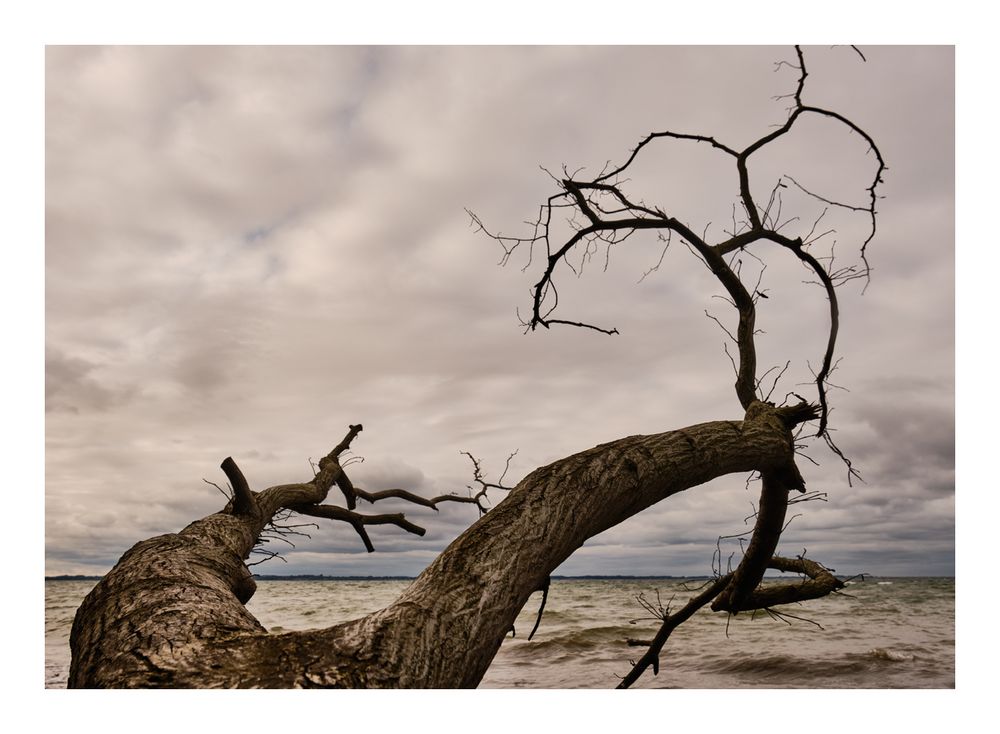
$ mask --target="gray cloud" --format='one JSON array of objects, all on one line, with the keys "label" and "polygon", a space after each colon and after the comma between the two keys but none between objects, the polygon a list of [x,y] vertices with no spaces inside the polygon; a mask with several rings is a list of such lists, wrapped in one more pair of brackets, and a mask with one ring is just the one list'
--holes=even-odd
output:
[{"label": "gray cloud", "polygon": [[99,411],[105,410],[126,399],[134,391],[129,387],[120,387],[116,388],[103,384],[94,373],[99,369],[99,365],[81,358],[68,356],[54,349],[47,349],[45,362],[46,378],[45,389],[46,411],[67,411],[79,413],[81,409]]},{"label": "gray cloud", "polygon": [[[518,233],[553,187],[545,172],[618,161],[650,130],[702,131],[741,146],[779,120],[795,73],[772,62],[792,58],[790,48],[632,47],[273,47],[49,47],[46,59],[46,542],[48,572],[103,572],[132,543],[217,509],[220,497],[202,478],[222,483],[219,462],[234,455],[256,489],[302,478],[353,422],[363,422],[354,481],[372,490],[398,485],[427,495],[464,490],[471,476],[462,449],[475,453],[494,477],[515,448],[509,479],[572,452],[624,435],[657,432],[703,420],[740,417],[722,333],[703,311],[732,320],[706,268],[675,241],[657,272],[636,283],[659,258],[661,244],[639,238],[585,263],[582,277],[566,272],[558,283],[566,315],[619,327],[615,339],[572,330],[521,335],[514,309],[526,310],[540,255],[524,273],[527,251],[498,269],[499,249],[471,227],[464,206],[504,233]],[[820,445],[808,449],[822,466],[803,465],[810,487],[829,492],[829,503],[808,505],[787,538],[844,571],[947,573],[954,555],[954,52],[946,47],[875,47],[864,64],[847,49],[810,49],[809,101],[849,113],[878,139],[889,162],[878,236],[868,251],[875,273],[868,291],[847,287],[842,297],[841,364],[833,380],[852,389],[832,395],[837,440],[862,470],[867,483],[848,487],[845,467]],[[564,572],[702,573],[708,569],[717,536],[740,531],[756,494],[735,477],[688,491],[594,539],[565,565]],[[380,553],[365,555],[349,527],[322,527],[272,572],[414,573],[476,516],[473,509],[457,506],[407,512],[429,530],[423,539],[384,529],[372,534]],[[798,265],[764,249],[769,299],[761,310],[761,365],[793,363],[774,393],[804,392],[825,340],[825,302]],[[664,144],[636,171],[628,189],[718,237],[731,225],[735,180],[728,163],[704,147]],[[857,138],[815,123],[751,165],[755,183],[765,195],[784,172],[852,202],[862,197],[873,165]],[[838,261],[857,260],[853,239],[865,226],[848,212],[829,212]],[[803,212],[789,227],[808,230],[823,208],[790,193],[786,206]]]}]

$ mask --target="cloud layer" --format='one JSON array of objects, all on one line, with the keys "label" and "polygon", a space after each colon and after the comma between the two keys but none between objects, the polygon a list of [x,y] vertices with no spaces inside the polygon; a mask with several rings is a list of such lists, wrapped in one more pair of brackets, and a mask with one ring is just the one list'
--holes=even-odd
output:
[{"label": "cloud layer", "polygon": [[[795,81],[790,48],[638,47],[49,47],[46,59],[46,570],[50,573],[103,573],[138,539],[170,531],[219,507],[220,460],[232,454],[256,489],[309,476],[309,459],[327,452],[352,423],[363,422],[353,479],[370,490],[399,485],[427,495],[463,490],[471,477],[462,449],[479,456],[494,477],[515,448],[509,479],[539,465],[622,435],[657,432],[703,420],[740,417],[721,330],[703,312],[733,321],[708,272],[677,242],[657,272],[636,283],[661,255],[655,238],[636,238],[559,280],[565,315],[620,328],[617,338],[568,329],[522,335],[517,318],[540,271],[523,256],[498,269],[501,250],[470,226],[466,206],[504,234],[520,233],[554,185],[544,172],[617,163],[650,130],[698,131],[743,146],[784,118],[782,100]],[[843,572],[945,574],[954,569],[954,55],[949,47],[866,48],[867,64],[847,49],[808,49],[810,102],[847,113],[877,139],[889,164],[868,290],[848,286],[842,296],[841,364],[833,380],[851,390],[834,392],[836,437],[867,481],[848,486],[844,464],[817,445],[803,468],[812,489],[828,492],[829,502],[806,504],[786,535],[788,553],[803,550]],[[717,536],[741,531],[756,493],[735,477],[689,491],[592,540],[560,570],[565,573],[705,573],[710,567]],[[408,512],[429,531],[422,540],[388,529],[372,531],[378,553],[366,555],[349,526],[325,525],[262,573],[414,574],[475,517],[468,507]],[[657,147],[635,173],[629,190],[717,238],[730,226],[736,187],[727,163],[701,147],[672,144]],[[825,339],[825,302],[796,265],[764,249],[769,297],[759,316],[763,365],[793,363],[774,392],[805,391]],[[751,173],[763,199],[781,173],[849,202],[862,202],[873,165],[858,137],[817,121],[754,161]],[[853,258],[864,221],[834,210],[823,219],[839,259]],[[823,208],[790,196],[787,205],[807,232]]]}]

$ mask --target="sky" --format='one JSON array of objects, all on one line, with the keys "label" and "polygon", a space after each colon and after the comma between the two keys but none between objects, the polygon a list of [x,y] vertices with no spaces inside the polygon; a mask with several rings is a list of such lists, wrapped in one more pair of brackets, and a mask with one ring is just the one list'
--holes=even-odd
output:
[{"label": "sky", "polygon": [[[348,474],[365,490],[402,487],[427,496],[468,490],[471,451],[495,480],[510,453],[509,484],[546,463],[615,438],[742,416],[718,319],[733,328],[736,318],[702,263],[675,241],[654,273],[663,245],[638,236],[559,274],[561,317],[618,328],[616,337],[565,327],[524,334],[516,314],[527,313],[540,259],[520,251],[502,268],[500,248],[470,223],[470,209],[493,231],[519,235],[555,186],[548,173],[622,162],[651,130],[698,132],[740,148],[781,124],[796,77],[792,47],[681,46],[49,47],[45,55],[45,573],[101,575],[136,541],[180,528],[221,507],[222,458],[234,457],[254,489],[311,478],[310,462],[331,450],[353,422],[364,424]],[[810,489],[827,493],[827,501],[796,505],[778,552],[807,555],[845,574],[952,575],[955,568],[955,58],[952,46],[861,46],[866,62],[848,47],[806,47],[806,102],[846,114],[875,138],[887,163],[876,236],[868,250],[872,281],[844,286],[832,425],[836,441],[865,479],[848,484],[845,464],[815,441],[799,463]],[[710,574],[718,536],[744,532],[759,487],[734,475],[676,495],[586,543],[557,574]],[[371,511],[399,511],[429,531],[422,539],[390,527],[370,531],[377,551],[368,555],[349,525],[325,522],[256,572],[413,576],[477,517],[469,505],[443,505],[440,511],[381,502]],[[773,392],[810,394],[810,369],[821,362],[827,319],[823,293],[784,252],[764,246],[759,313],[761,370],[792,362]],[[727,157],[690,143],[664,142],[637,166],[626,189],[718,241],[730,227],[737,180]],[[862,204],[875,167],[861,139],[826,120],[804,120],[795,133],[750,160],[754,190],[763,201],[782,173],[838,202]],[[835,208],[820,221],[818,248],[834,248],[838,263],[856,263],[865,217]],[[784,204],[791,236],[809,233],[825,206],[788,190]],[[746,279],[756,283],[760,262],[745,258]]]}]

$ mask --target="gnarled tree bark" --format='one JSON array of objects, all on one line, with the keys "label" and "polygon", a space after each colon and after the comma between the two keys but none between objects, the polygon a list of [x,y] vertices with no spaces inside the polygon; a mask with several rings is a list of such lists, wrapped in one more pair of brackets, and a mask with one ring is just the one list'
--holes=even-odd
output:
[{"label": "gnarled tree bark", "polygon": [[[276,486],[255,494],[231,458],[222,463],[234,493],[225,510],[193,523],[180,532],[143,541],[130,550],[85,599],[72,626],[70,687],[470,687],[478,684],[529,595],[545,587],[550,574],[585,541],[671,495],[731,473],[757,471],[762,476],[762,493],[752,538],[735,572],[720,577],[675,615],[665,615],[660,631],[622,685],[627,687],[649,666],[657,670],[660,651],[671,631],[703,605],[732,614],[825,595],[842,585],[827,569],[811,561],[774,557],[792,490],[806,491],[796,464],[793,431],[807,421],[819,420],[817,434],[843,459],[828,432],[827,387],[840,323],[836,287],[869,274],[864,250],[875,235],[876,191],[886,166],[871,136],[841,114],[802,102],[807,69],[802,51],[796,46],[798,81],[786,122],[740,151],[709,136],[662,131],[644,137],[623,165],[584,181],[567,173],[541,211],[529,238],[493,237],[504,247],[504,263],[519,246],[545,248],[543,273],[535,285],[528,330],[560,324],[617,334],[616,330],[552,316],[559,303],[553,279],[572,251],[621,242],[638,231],[654,231],[668,246],[672,235],[684,240],[718,280],[739,317],[734,335],[726,330],[738,350],[735,391],[744,413],[743,420],[706,423],[655,435],[623,437],[535,470],[514,487],[502,502],[487,513],[483,500],[487,488],[474,458],[475,480],[483,489],[473,497],[420,498],[401,488],[368,493],[353,486],[339,460],[362,428],[353,425],[344,440],[319,462],[319,473],[307,483]],[[392,496],[431,508],[446,500],[475,503],[483,515],[436,559],[391,606],[360,619],[317,631],[270,635],[244,607],[256,587],[244,561],[278,516],[289,511],[349,522],[372,551],[365,525],[388,522],[419,535],[424,531],[400,515],[364,515],[355,511],[358,497],[372,502]],[[775,407],[764,393],[757,371],[756,324],[760,281],[750,289],[742,280],[736,254],[767,242],[780,246],[815,274],[829,303],[828,337],[820,371],[814,375],[818,402]],[[734,161],[740,202],[746,218],[723,240],[712,244],[680,219],[625,192],[624,174],[643,149],[659,139],[705,143]],[[836,121],[865,140],[877,164],[864,208],[836,203],[803,188],[789,176],[780,177],[764,207],[752,195],[748,162],[753,154],[791,131],[798,119],[813,115]],[[859,250],[864,266],[832,270],[834,258],[814,255],[814,229],[792,238],[780,232],[793,220],[780,221],[780,192],[786,178],[813,199],[869,215],[872,229]],[[803,573],[812,580],[775,587],[760,586],[766,568]],[[568,238],[559,241],[551,230],[554,210],[571,210]],[[344,494],[347,509],[323,504],[334,484]]]},{"label": "gnarled tree bark", "polygon": [[556,567],[588,539],[665,498],[725,474],[752,471],[786,471],[794,460],[790,428],[773,407],[756,401],[744,420],[711,422],[655,435],[626,437],[565,458],[528,474],[500,503],[453,542],[391,606],[360,619],[318,631],[269,634],[244,607],[255,587],[244,561],[269,519],[282,508],[322,503],[328,490],[344,474],[332,452],[314,483],[272,487],[180,531],[138,543],[93,590],[79,610],[72,630],[70,687],[473,687],[480,681],[524,603]]}]

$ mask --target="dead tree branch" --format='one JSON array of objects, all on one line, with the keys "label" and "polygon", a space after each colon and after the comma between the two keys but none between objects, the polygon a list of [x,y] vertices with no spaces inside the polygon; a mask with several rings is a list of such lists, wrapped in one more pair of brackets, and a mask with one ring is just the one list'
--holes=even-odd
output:
[{"label": "dead tree branch", "polygon": [[425,529],[407,520],[402,513],[374,515],[365,515],[331,505],[302,505],[291,508],[303,515],[347,522],[352,525],[362,540],[368,553],[374,552],[374,547],[365,529],[365,525],[374,525],[393,524],[410,533],[420,536],[425,534]]},{"label": "dead tree branch", "polygon": [[480,462],[477,458],[467,451],[460,452],[469,458],[473,466],[473,482],[480,487],[476,491],[471,485],[466,488],[475,493],[465,496],[454,494],[440,495],[428,501],[436,510],[436,505],[442,502],[472,503],[477,506],[480,516],[485,515],[489,508],[488,490],[493,489],[508,491],[514,488],[502,484],[509,470],[511,461],[517,453],[516,449],[507,458],[504,470],[497,482],[487,482],[484,477]]},{"label": "dead tree branch", "polygon": [[[822,628],[817,622],[784,611],[778,612],[773,607],[822,597],[843,588],[845,584],[834,576],[831,570],[803,556],[792,558],[774,556],[766,564],[767,568],[786,572],[803,574],[805,578],[799,583],[775,584],[758,587],[749,595],[744,598],[742,611],[764,610],[777,618],[787,617],[808,622]],[[636,646],[648,646],[648,650],[633,666],[631,670],[619,683],[618,688],[628,688],[639,679],[646,669],[652,667],[654,675],[658,674],[660,657],[664,645],[673,631],[696,612],[724,592],[735,582],[735,573],[722,576],[709,583],[706,588],[691,599],[677,613],[664,615],[662,624],[654,637],[650,640],[629,639],[628,644]]]},{"label": "dead tree branch", "polygon": [[[782,246],[814,273],[824,290],[830,308],[827,341],[820,368],[814,377],[819,406],[803,402],[785,413],[791,425],[818,418],[817,436],[823,437],[833,452],[848,464],[849,480],[856,473],[829,436],[828,378],[833,368],[839,324],[838,284],[871,274],[865,250],[876,234],[876,201],[886,164],[875,142],[859,125],[837,112],[803,102],[808,72],[802,48],[795,46],[796,62],[779,63],[797,70],[798,76],[785,123],[740,150],[710,136],[667,131],[651,133],[638,143],[624,163],[588,180],[568,174],[558,181],[561,191],[549,198],[543,227],[529,241],[544,240],[547,256],[541,277],[533,287],[532,315],[527,328],[565,323],[615,335],[618,330],[551,316],[559,306],[555,277],[559,265],[568,265],[568,255],[580,246],[588,250],[593,239],[615,240],[614,233],[653,230],[666,241],[676,232],[712,271],[739,315],[735,333],[706,311],[737,347],[738,361],[726,350],[737,372],[735,391],[743,408],[750,411],[761,394],[761,384],[771,370],[758,377],[756,367],[756,305],[760,294],[760,277],[750,293],[741,280],[740,263],[727,262],[725,256],[766,241]],[[658,141],[705,143],[734,160],[740,203],[748,219],[741,227],[734,221],[728,239],[711,245],[663,207],[644,205],[625,192],[623,176],[647,147]],[[749,162],[755,154],[791,132],[799,119],[815,115],[838,122],[865,142],[876,163],[867,206],[848,205],[812,192],[789,175],[775,183],[765,206],[759,206],[753,195]],[[789,490],[805,491],[804,481],[794,462],[794,441],[786,466],[762,471],[763,484],[755,528],[748,547],[727,588],[713,603],[713,609],[735,611],[743,609],[760,582],[783,529]],[[832,255],[827,266],[809,251],[805,241],[816,242],[815,230],[822,213],[805,236],[788,236],[778,231],[799,218],[782,219],[784,178],[808,197],[825,204],[868,215],[871,229],[858,249],[863,267],[834,270]],[[581,217],[571,236],[556,247],[551,238],[552,206],[556,203]],[[614,202],[614,208],[601,205],[602,197]],[[768,394],[774,391],[786,364]]]},{"label": "dead tree branch", "polygon": [[[876,202],[886,163],[872,138],[847,116],[804,102],[808,73],[802,48],[795,46],[796,61],[778,62],[798,72],[785,121],[741,150],[708,135],[664,131],[647,134],[618,167],[608,163],[595,178],[565,169],[523,238],[491,233],[471,211],[471,223],[502,247],[501,264],[507,264],[515,252],[527,250],[527,266],[542,270],[531,286],[531,310],[523,324],[526,332],[561,324],[616,335],[619,329],[563,317],[557,280],[569,272],[578,276],[603,250],[606,264],[612,247],[633,247],[646,231],[666,243],[654,268],[659,269],[674,234],[711,272],[735,313],[736,325],[715,319],[735,344],[735,394],[743,410],[743,420],[710,422],[660,434],[621,438],[538,468],[513,487],[503,484],[513,453],[497,483],[485,479],[479,460],[465,451],[474,468],[468,496],[444,495],[428,499],[399,488],[371,492],[356,488],[344,468],[357,459],[345,456],[363,427],[352,424],[343,440],[318,462],[312,480],[253,491],[232,457],[222,467],[233,489],[225,509],[174,533],[151,538],[132,547],[84,600],[73,626],[70,686],[463,687],[477,685],[530,594],[542,590],[537,631],[553,570],[586,541],[669,496],[725,475],[755,471],[761,476],[761,492],[749,541],[735,570],[724,573],[721,546],[712,560],[719,575],[678,610],[640,598],[641,605],[661,627],[620,687],[629,687],[649,666],[657,674],[662,649],[672,631],[706,604],[729,615],[760,610],[781,620],[798,619],[774,607],[830,594],[844,587],[831,570],[803,556],[791,560],[774,556],[786,519],[790,491],[802,492],[800,500],[824,498],[826,493],[808,493],[795,461],[800,425],[818,419],[818,434],[847,465],[849,480],[858,474],[831,439],[829,395],[839,326],[837,287],[856,279],[871,279],[866,249],[876,235]],[[366,527],[387,524],[421,536],[425,530],[398,513],[367,515],[355,511],[358,499],[372,503],[391,498],[434,509],[444,501],[476,504],[481,518],[450,545],[393,604],[366,617],[322,630],[270,635],[244,608],[256,586],[244,560],[253,552],[275,557],[267,542],[288,543],[306,524],[287,524],[292,513],[350,523],[370,553],[374,548]],[[815,374],[816,399],[779,407],[762,399],[763,383],[775,368],[757,375],[757,307],[769,298],[761,286],[765,263],[755,252],[761,243],[776,244],[808,269],[830,304],[821,368]],[[789,176],[778,180],[763,206],[754,199],[751,165],[754,155],[790,133],[801,119],[818,116],[833,121],[861,139],[876,164],[866,206],[855,206],[807,189]],[[705,144],[734,166],[732,229],[719,242],[708,239],[709,225],[691,224],[675,204],[653,205],[632,193],[629,168],[653,145]],[[861,265],[834,265],[833,244],[828,257],[816,256],[811,247],[828,232],[816,233],[824,214],[800,218],[783,212],[792,194],[816,208],[835,207],[871,220],[859,249]],[[767,568],[803,575],[797,583],[761,584]],[[743,281],[743,252],[760,261],[761,270]],[[501,505],[492,511],[489,490],[509,492]],[[326,502],[334,485],[343,495],[347,508]],[[805,196],[787,191],[786,178]],[[786,371],[780,370],[766,398]]]},{"label": "dead tree branch", "polygon": [[[235,515],[252,515],[268,518],[258,532],[258,541],[251,552],[265,556],[264,560],[280,556],[277,552],[262,546],[272,540],[277,540],[293,545],[288,536],[309,536],[299,528],[318,526],[312,524],[289,524],[291,513],[345,522],[354,528],[368,552],[374,552],[374,546],[364,526],[391,524],[417,536],[423,536],[426,532],[424,528],[411,522],[401,513],[366,515],[356,512],[357,498],[372,502],[392,497],[437,510],[435,502],[401,489],[391,489],[378,492],[366,492],[355,487],[345,471],[341,459],[363,428],[359,424],[351,425],[345,437],[325,456],[318,461],[319,470],[310,482],[297,485],[282,485],[270,488],[259,494],[253,493],[235,461],[230,457],[223,462],[222,467],[233,487],[233,497],[225,510]],[[346,501],[347,509],[324,503],[329,490],[335,485],[340,489]]]},{"label": "dead tree branch", "polygon": [[695,596],[677,612],[664,618],[660,628],[651,642],[647,651],[635,664],[630,672],[622,680],[616,688],[623,689],[630,687],[642,674],[646,669],[653,666],[654,674],[658,674],[660,654],[664,645],[672,632],[682,623],[715,597],[731,581],[731,575],[724,575],[711,582],[705,590]]},{"label": "dead tree branch", "polygon": [[[519,245],[543,243],[546,249],[545,268],[533,288],[532,315],[525,325],[528,330],[559,324],[580,327],[611,335],[619,333],[617,328],[600,326],[584,321],[553,317],[559,301],[554,279],[559,265],[570,265],[568,255],[578,247],[589,248],[594,238],[615,241],[615,233],[653,230],[669,244],[669,237],[677,232],[705,262],[723,286],[740,315],[735,337],[729,329],[725,329],[740,349],[736,392],[745,410],[754,399],[761,380],[756,377],[755,320],[755,303],[761,292],[756,285],[751,298],[738,275],[720,256],[748,248],[758,242],[769,241],[782,245],[816,273],[830,303],[830,321],[828,342],[816,383],[821,414],[817,435],[825,436],[829,414],[826,386],[835,349],[840,317],[834,285],[859,277],[867,279],[871,276],[865,250],[876,234],[878,189],[886,166],[878,146],[865,130],[842,114],[803,102],[808,73],[802,48],[795,46],[795,62],[783,61],[777,65],[795,69],[798,73],[795,89],[788,97],[794,100],[784,124],[741,149],[725,144],[713,136],[669,131],[651,132],[634,147],[625,162],[591,179],[577,179],[578,172],[554,179],[562,190],[549,197],[538,215],[531,236],[516,238],[490,234],[476,215],[470,215],[481,230],[504,247],[504,263]],[[877,165],[868,191],[869,201],[865,206],[845,204],[810,191],[789,175],[783,177],[812,199],[869,216],[871,229],[859,249],[863,267],[831,272],[803,248],[803,243],[813,237],[811,230],[804,238],[784,236],[778,231],[798,219],[794,217],[781,221],[783,179],[776,183],[765,206],[759,207],[752,194],[749,162],[754,154],[791,132],[800,117],[821,116],[843,124],[865,142]],[[734,219],[729,239],[711,245],[661,207],[642,204],[625,192],[623,177],[647,147],[663,141],[705,143],[732,159],[735,164],[740,203],[748,218],[741,228]],[[569,238],[559,245],[553,245],[554,210],[565,208],[582,219]],[[602,205],[600,196],[616,203],[613,209]],[[653,271],[661,266],[664,250]]]}]

